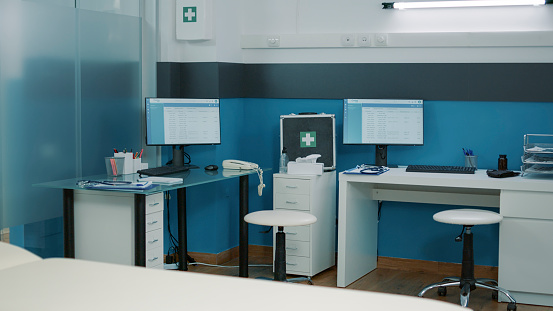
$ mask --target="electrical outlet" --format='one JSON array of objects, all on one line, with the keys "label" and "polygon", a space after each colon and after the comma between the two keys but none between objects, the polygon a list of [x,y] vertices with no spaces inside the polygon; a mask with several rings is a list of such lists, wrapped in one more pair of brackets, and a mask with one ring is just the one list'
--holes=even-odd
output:
[{"label": "electrical outlet", "polygon": [[354,46],[355,44],[355,38],[353,34],[343,34],[341,37],[341,42],[342,46]]},{"label": "electrical outlet", "polygon": [[270,47],[279,47],[280,45],[280,36],[278,35],[272,35],[267,37],[267,45]]},{"label": "electrical outlet", "polygon": [[380,33],[379,34],[375,34],[375,46],[388,46],[388,34]]},{"label": "electrical outlet", "polygon": [[370,47],[371,45],[371,35],[369,34],[358,34],[357,38],[357,42],[358,46],[363,47]]}]

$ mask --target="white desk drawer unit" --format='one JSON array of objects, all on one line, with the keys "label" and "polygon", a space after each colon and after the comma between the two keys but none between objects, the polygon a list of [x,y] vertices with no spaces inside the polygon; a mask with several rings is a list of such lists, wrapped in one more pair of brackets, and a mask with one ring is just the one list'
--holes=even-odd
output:
[{"label": "white desk drawer unit", "polygon": [[285,235],[287,240],[300,241],[304,241],[309,242],[310,240],[310,227],[308,224],[307,226],[285,227],[284,230]]},{"label": "white desk drawer unit", "polygon": [[146,196],[145,213],[146,213],[145,222],[146,240],[145,238],[146,247],[145,245],[146,255],[146,268],[163,268],[163,212],[164,204],[163,193],[158,193]]},{"label": "white desk drawer unit", "polygon": [[150,213],[160,212],[164,210],[164,204],[163,193],[158,193],[146,196],[146,202],[145,206],[146,210],[146,214],[152,214]]},{"label": "white desk drawer unit", "polygon": [[146,228],[146,232],[147,232],[160,229],[163,227],[163,212],[161,211],[159,212],[152,213],[150,214],[146,213],[146,220],[145,224]]},{"label": "white desk drawer unit", "polygon": [[[83,190],[76,190],[74,196],[75,248],[75,258],[128,265],[135,265],[135,247],[134,212],[134,194],[129,193]],[[163,192],[146,195],[145,206],[145,254],[146,268],[163,268],[163,213],[164,205]]]},{"label": "white desk drawer unit", "polygon": [[296,210],[309,211],[310,205],[310,198],[309,194],[302,194],[304,195],[299,194],[279,193],[279,195],[275,197],[275,206],[278,206],[279,209],[285,209]]},{"label": "white desk drawer unit", "polygon": [[[295,178],[275,178],[274,183],[274,188],[276,193],[287,194],[296,194],[309,195],[310,191],[310,180],[299,179]],[[300,176],[298,175],[288,175],[291,176]]]},{"label": "white desk drawer unit", "polygon": [[317,217],[317,222],[311,225],[294,227],[283,227],[286,235],[286,268],[288,274],[312,276],[334,265],[335,261],[336,197],[336,172],[332,171],[319,175],[302,175],[274,174],[274,209],[298,210],[310,213]]}]

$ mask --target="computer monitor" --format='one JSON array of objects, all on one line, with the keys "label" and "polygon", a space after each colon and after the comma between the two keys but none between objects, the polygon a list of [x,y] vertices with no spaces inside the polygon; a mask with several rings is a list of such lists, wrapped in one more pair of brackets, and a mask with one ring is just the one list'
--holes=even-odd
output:
[{"label": "computer monitor", "polygon": [[145,102],[146,122],[146,144],[153,146],[173,146],[173,166],[180,166],[184,165],[183,146],[190,145],[215,145],[221,143],[220,106],[219,99],[199,99],[177,98],[146,98]]},{"label": "computer monitor", "polygon": [[344,99],[343,112],[344,117],[343,128],[343,144],[358,144],[375,145],[376,150],[375,159],[375,165],[387,166],[387,145],[423,145],[423,100],[419,99]]}]

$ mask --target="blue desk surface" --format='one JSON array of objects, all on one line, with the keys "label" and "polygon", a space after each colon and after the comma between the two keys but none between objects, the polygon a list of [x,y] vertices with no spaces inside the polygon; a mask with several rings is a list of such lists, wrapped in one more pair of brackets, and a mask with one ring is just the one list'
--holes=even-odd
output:
[{"label": "blue desk surface", "polygon": [[[192,169],[188,171],[176,174],[166,175],[162,177],[168,177],[183,178],[183,183],[168,185],[159,185],[147,190],[102,190],[105,191],[122,191],[140,194],[149,194],[171,190],[219,181],[258,173],[254,170],[233,170],[223,169],[216,171],[207,171],[201,169]],[[115,177],[108,177],[107,174],[102,174],[98,175],[88,176],[81,177],[35,184],[32,186],[61,189],[71,189],[76,190],[88,188],[79,187],[78,182],[83,180],[92,181],[130,181],[135,182],[139,179],[139,174],[128,174]],[[272,170],[269,168],[263,168],[264,173]],[[96,191],[101,189],[92,189]]]}]

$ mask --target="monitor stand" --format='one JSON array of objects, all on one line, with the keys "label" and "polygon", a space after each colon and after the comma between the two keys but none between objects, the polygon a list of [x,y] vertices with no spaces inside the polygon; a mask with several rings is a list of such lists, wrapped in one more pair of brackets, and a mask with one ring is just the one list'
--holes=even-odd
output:
[{"label": "monitor stand", "polygon": [[375,148],[375,165],[378,166],[386,166],[390,168],[397,168],[398,166],[399,165],[392,164],[388,165],[387,162],[387,145],[376,145]]},{"label": "monitor stand", "polygon": [[[184,146],[180,145],[181,146],[174,145],[173,148],[173,156],[172,165],[176,167],[180,167],[184,166]],[[179,148],[180,146],[180,150]]]}]

